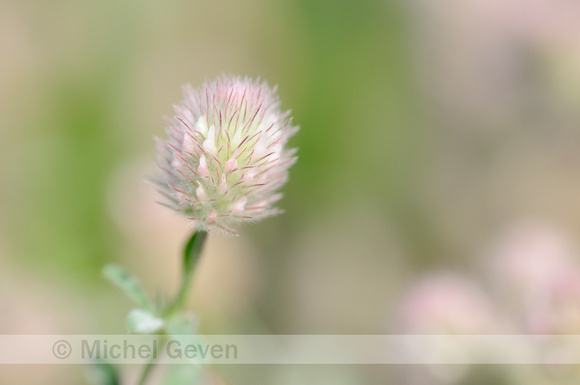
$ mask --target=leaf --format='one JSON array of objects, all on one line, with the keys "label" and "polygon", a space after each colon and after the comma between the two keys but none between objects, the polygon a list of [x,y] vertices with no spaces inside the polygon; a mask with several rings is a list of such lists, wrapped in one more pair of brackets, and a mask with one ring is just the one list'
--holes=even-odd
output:
[{"label": "leaf", "polygon": [[209,364],[212,362],[213,358],[211,350],[211,345],[207,342],[203,336],[196,334],[190,334],[188,335],[182,334],[180,335],[171,335],[169,341],[167,342],[166,349],[168,356],[184,360],[189,365],[200,365]]},{"label": "leaf", "polygon": [[131,333],[146,334],[150,334],[154,333],[163,328],[164,324],[164,321],[153,314],[145,310],[141,309],[134,309],[129,312],[126,322],[127,327]]},{"label": "leaf", "polygon": [[92,384],[97,385],[120,385],[119,377],[117,371],[116,367],[109,363],[102,361],[98,361],[90,366],[90,371],[88,374],[89,380]]},{"label": "leaf", "polygon": [[202,383],[203,373],[199,365],[191,364],[176,364],[172,365],[167,365],[168,369],[164,377],[161,382],[161,385],[179,385],[198,384]]},{"label": "leaf", "polygon": [[183,264],[185,273],[190,272],[194,268],[201,253],[202,248],[204,244],[208,234],[206,231],[199,231],[194,233],[188,241],[184,249]]},{"label": "leaf", "polygon": [[113,264],[109,264],[104,267],[102,271],[103,276],[124,292],[135,304],[144,309],[153,310],[153,306],[141,287],[137,279],[120,266]]},{"label": "leaf", "polygon": [[167,334],[172,335],[189,335],[193,334],[196,330],[198,326],[198,320],[193,313],[189,312],[179,313],[173,316],[166,320],[165,326],[165,330]]}]

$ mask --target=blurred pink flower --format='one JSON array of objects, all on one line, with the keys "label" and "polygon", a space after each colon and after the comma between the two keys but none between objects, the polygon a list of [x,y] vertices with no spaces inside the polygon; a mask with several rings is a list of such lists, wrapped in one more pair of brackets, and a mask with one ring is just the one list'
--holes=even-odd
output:
[{"label": "blurred pink flower", "polygon": [[460,275],[449,273],[438,273],[427,277],[415,285],[408,295],[404,299],[400,315],[405,333],[420,334],[480,334],[492,332],[496,330],[498,323],[494,307],[489,297],[479,287]]},{"label": "blurred pink flower", "polygon": [[[481,271],[487,272],[487,285],[477,284],[467,276],[449,273],[434,273],[416,283],[404,298],[397,315],[401,323],[400,332],[411,334],[511,334],[522,335],[539,334],[543,335],[556,334],[572,335],[580,333],[580,264],[572,241],[555,228],[543,222],[524,221],[515,225],[503,233],[490,252],[483,255]],[[404,372],[405,379],[415,384],[454,384],[463,383],[472,368],[465,367],[460,371],[454,366],[428,366]],[[565,372],[543,365],[531,367],[506,365],[506,379],[520,377],[526,381],[509,383],[553,383],[566,376],[576,384],[578,379],[573,372]],[[554,347],[549,344],[544,346],[538,345],[538,340],[530,336],[529,343],[535,344],[546,357],[555,356],[575,357],[577,347],[564,344]],[[456,346],[458,354],[478,354],[484,352],[483,346],[472,346],[468,343]],[[493,357],[494,350],[486,352]]]},{"label": "blurred pink flower", "polygon": [[516,322],[521,324],[522,332],[529,333],[548,334],[570,332],[570,327],[575,324],[574,333],[580,331],[580,266],[574,246],[568,238],[556,229],[546,224],[538,222],[525,222],[517,225],[505,233],[496,245],[494,250],[486,260],[488,265],[489,276],[492,287],[499,300],[513,316]]}]

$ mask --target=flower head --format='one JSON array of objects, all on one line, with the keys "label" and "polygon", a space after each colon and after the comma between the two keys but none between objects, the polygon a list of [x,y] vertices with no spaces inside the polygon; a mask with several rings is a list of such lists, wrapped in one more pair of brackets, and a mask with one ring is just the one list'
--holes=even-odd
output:
[{"label": "flower head", "polygon": [[282,113],[276,91],[263,82],[239,77],[223,76],[215,81],[207,81],[199,88],[194,89],[189,85],[183,86],[184,98],[181,103],[175,106],[176,116],[167,119],[167,140],[158,140],[160,175],[152,180],[165,198],[163,204],[186,216],[195,223],[199,230],[221,230],[235,234],[231,227],[238,222],[257,220],[281,213],[272,205],[283,196],[276,192],[288,179],[288,168],[296,161],[296,149],[285,149],[288,140],[299,128],[291,125],[289,111]]}]

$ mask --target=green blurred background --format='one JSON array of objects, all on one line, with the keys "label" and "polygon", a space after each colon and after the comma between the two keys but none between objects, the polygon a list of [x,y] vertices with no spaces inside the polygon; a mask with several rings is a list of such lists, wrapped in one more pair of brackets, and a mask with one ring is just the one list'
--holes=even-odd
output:
[{"label": "green blurred background", "polygon": [[[223,73],[258,76],[279,87],[283,108],[293,110],[294,122],[302,127],[290,144],[299,147],[299,162],[291,170],[283,201],[284,215],[242,228],[240,237],[212,236],[201,265],[190,304],[206,333],[388,334],[396,301],[417,275],[432,269],[466,269],[503,227],[531,217],[553,224],[573,237],[580,237],[580,130],[580,31],[579,6],[573,2],[527,1],[328,0],[270,1],[40,1],[0,0],[0,309],[0,334],[71,334],[124,333],[124,316],[131,306],[101,278],[100,269],[108,262],[122,263],[136,273],[150,293],[175,291],[179,272],[179,252],[191,230],[185,222],[154,202],[156,195],[141,177],[155,171],[153,136],[164,136],[162,116],[173,114],[171,105],[180,100],[182,83],[200,84]],[[239,367],[219,368],[231,384],[384,383],[390,370],[370,367]],[[17,367],[2,369],[0,383],[83,383],[83,367]]]}]

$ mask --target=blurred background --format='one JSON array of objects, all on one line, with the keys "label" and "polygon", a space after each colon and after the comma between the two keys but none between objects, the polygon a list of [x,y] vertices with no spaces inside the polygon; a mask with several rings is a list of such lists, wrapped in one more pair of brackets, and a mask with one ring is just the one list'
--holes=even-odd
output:
[{"label": "blurred background", "polygon": [[[99,272],[106,263],[120,263],[138,275],[149,293],[173,293],[177,287],[181,249],[191,230],[185,221],[155,203],[156,194],[142,176],[155,172],[153,136],[164,136],[162,115],[173,115],[172,105],[181,99],[180,86],[229,73],[259,77],[278,87],[284,109],[290,109],[301,130],[290,143],[300,149],[281,203],[286,214],[241,228],[241,237],[212,236],[206,249],[190,301],[205,334],[377,334],[405,332],[573,332],[561,318],[545,320],[539,315],[564,303],[561,317],[575,317],[580,312],[576,284],[553,286],[562,271],[577,271],[580,224],[580,3],[570,0],[443,0],[167,1],[76,1],[0,0],[0,334],[123,334],[125,317],[132,305],[104,281]],[[549,383],[553,373],[511,375],[481,368],[471,371],[427,371],[417,378],[406,368],[371,366],[233,366],[213,368],[225,384],[362,384]],[[85,368],[73,366],[2,367],[0,383],[85,384]],[[497,283],[510,279],[519,284],[498,289]]]}]

